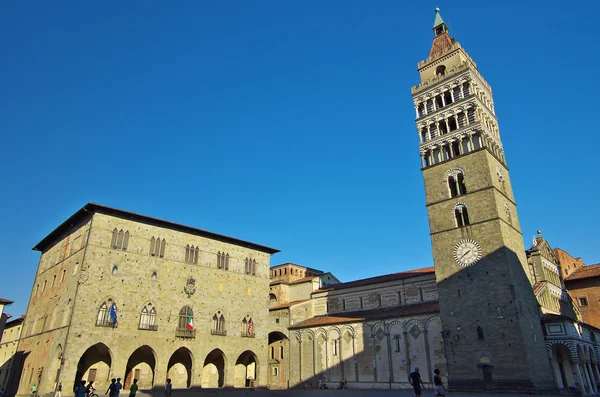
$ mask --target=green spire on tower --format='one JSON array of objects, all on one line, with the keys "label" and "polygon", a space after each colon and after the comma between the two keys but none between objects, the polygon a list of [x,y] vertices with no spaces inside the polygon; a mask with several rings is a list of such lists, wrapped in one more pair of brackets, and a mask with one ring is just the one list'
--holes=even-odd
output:
[{"label": "green spire on tower", "polygon": [[435,28],[440,25],[445,24],[440,14],[440,10],[437,6],[435,9],[436,14],[434,22],[433,28]]}]

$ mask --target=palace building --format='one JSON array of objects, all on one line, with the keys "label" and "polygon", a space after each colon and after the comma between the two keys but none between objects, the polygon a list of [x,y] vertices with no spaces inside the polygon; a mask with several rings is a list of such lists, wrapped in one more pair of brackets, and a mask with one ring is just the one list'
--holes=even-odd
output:
[{"label": "palace building", "polygon": [[142,389],[163,389],[168,376],[176,388],[265,387],[272,389],[315,387],[323,383],[332,388],[409,388],[408,375],[418,366],[425,384],[433,384],[433,369],[440,369],[449,391],[528,393],[553,392],[580,388],[583,394],[599,393],[600,324],[596,302],[600,265],[587,266],[561,249],[553,250],[539,232],[526,251],[490,88],[471,57],[452,36],[436,8],[433,43],[427,58],[417,64],[421,82],[412,88],[434,266],[342,283],[330,272],[291,263],[269,266],[276,249],[139,214],[91,203],[84,206],[34,247],[41,255],[18,345],[19,365],[12,368],[19,375],[18,395],[27,395],[35,383],[41,395],[50,396],[62,381],[64,395],[71,395],[74,382],[91,379],[100,391],[113,378],[122,377],[125,390],[136,377]]}]

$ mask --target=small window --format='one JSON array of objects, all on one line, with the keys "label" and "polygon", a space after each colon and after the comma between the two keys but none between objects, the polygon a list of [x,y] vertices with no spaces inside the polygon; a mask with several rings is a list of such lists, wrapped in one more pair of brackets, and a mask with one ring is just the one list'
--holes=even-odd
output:
[{"label": "small window", "polygon": [[342,299],[342,310],[345,311],[346,309],[346,303],[345,299]]},{"label": "small window", "polygon": [[61,283],[64,282],[66,274],[66,269],[64,269],[61,277]]},{"label": "small window", "polygon": [[151,276],[151,280],[155,281],[156,279],[157,281],[157,273],[158,272],[154,271]]},{"label": "small window", "polygon": [[276,325],[277,324],[281,323],[280,322],[280,318],[279,317],[275,318]]},{"label": "small window", "polygon": [[333,355],[336,356],[338,355],[338,345],[339,341],[338,339],[334,339],[333,342]]},{"label": "small window", "polygon": [[284,346],[280,346],[280,359],[282,359],[283,361],[284,357]]},{"label": "small window", "polygon": [[199,247],[191,245],[190,247],[189,243],[187,246],[186,244],[185,262],[193,264],[198,264],[199,248]]},{"label": "small window", "polygon": [[478,340],[484,340],[484,334],[482,329],[479,325],[476,329],[477,333]]},{"label": "small window", "polygon": [[470,223],[467,208],[464,204],[457,204],[454,208],[454,214],[456,222],[457,227],[461,227],[470,225]]},{"label": "small window", "polygon": [[588,306],[588,302],[587,297],[580,297],[579,299],[578,297],[579,304],[581,307]]},{"label": "small window", "polygon": [[112,273],[113,275],[117,275],[118,273],[118,266],[116,265],[114,265],[112,269]]},{"label": "small window", "polygon": [[364,304],[363,297],[358,298],[360,299],[360,309],[363,309],[364,308]]},{"label": "small window", "polygon": [[395,335],[394,338],[395,348],[395,352],[399,352],[401,351],[400,346],[400,335]]}]

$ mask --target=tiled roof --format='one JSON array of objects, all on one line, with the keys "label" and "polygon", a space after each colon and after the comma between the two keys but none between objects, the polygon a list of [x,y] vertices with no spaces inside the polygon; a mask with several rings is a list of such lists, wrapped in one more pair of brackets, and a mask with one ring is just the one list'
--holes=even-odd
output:
[{"label": "tiled roof", "polygon": [[410,316],[433,313],[439,313],[439,305],[438,301],[434,301],[410,305],[359,311],[338,313],[318,316],[313,317],[293,325],[289,327],[290,329],[311,327],[334,324],[348,323],[366,321],[388,318],[393,318]]},{"label": "tiled roof", "polygon": [[0,299],[0,304],[9,305],[13,303],[13,301],[7,299],[1,298]]},{"label": "tiled roof", "polygon": [[296,284],[305,282],[314,280],[315,279],[320,277],[318,276],[307,276],[309,277],[305,277],[289,282],[289,284]]},{"label": "tiled roof", "polygon": [[308,299],[304,300],[300,300],[286,303],[282,304],[272,307],[269,308],[269,310],[277,310],[291,307],[291,306],[309,301],[311,299]]},{"label": "tiled roof", "polygon": [[25,315],[21,315],[19,318],[16,318],[6,323],[6,328],[8,328],[17,325],[21,323],[25,320]]},{"label": "tiled roof", "polygon": [[270,285],[283,284],[287,284],[289,285],[301,283],[313,280],[319,277],[320,276],[307,276],[309,277],[305,277],[290,281],[282,280],[283,279],[275,280],[270,282]]},{"label": "tiled roof", "polygon": [[418,269],[402,272],[379,276],[331,285],[325,288],[315,291],[316,292],[320,292],[336,290],[355,287],[363,286],[367,285],[393,281],[419,276],[431,274],[435,274],[434,267],[428,267],[426,268]]},{"label": "tiled roof", "polygon": [[590,265],[582,267],[578,269],[569,276],[564,279],[567,281],[569,281],[600,276],[600,263],[598,264]]},{"label": "tiled roof", "polygon": [[80,222],[88,218],[90,213],[100,213],[121,218],[128,219],[156,226],[163,227],[220,241],[244,247],[271,254],[281,252],[277,249],[268,247],[250,242],[227,236],[188,226],[119,209],[101,205],[96,203],[88,203],[65,221],[38,243],[33,249],[37,251],[44,251],[55,242],[57,238],[66,232],[72,233],[73,228]]}]

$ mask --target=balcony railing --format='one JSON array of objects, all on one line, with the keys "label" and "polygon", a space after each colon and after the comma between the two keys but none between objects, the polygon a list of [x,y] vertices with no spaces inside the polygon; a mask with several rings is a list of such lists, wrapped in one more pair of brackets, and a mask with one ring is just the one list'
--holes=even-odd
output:
[{"label": "balcony railing", "polygon": [[211,335],[215,335],[226,336],[227,332],[226,330],[211,330]]},{"label": "balcony railing", "polygon": [[188,330],[190,329],[184,328],[177,328],[176,331],[176,337],[185,338],[195,338],[196,334],[196,329]]},{"label": "balcony railing", "polygon": [[139,325],[138,329],[141,330],[146,330],[157,331],[158,327],[158,325],[154,325],[144,324],[143,325]]},{"label": "balcony railing", "polygon": [[253,333],[247,332],[242,332],[241,335],[241,337],[255,338],[255,333],[251,332]]},{"label": "balcony railing", "polygon": [[[112,328],[113,326],[113,324],[112,320],[108,319],[104,319],[102,320],[97,320],[96,325],[96,326],[101,327],[108,327]],[[116,323],[115,326],[116,328]]]}]

